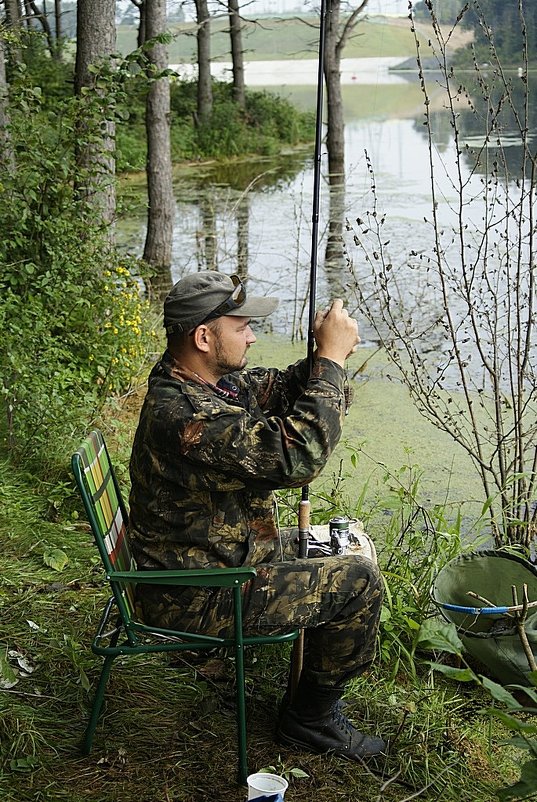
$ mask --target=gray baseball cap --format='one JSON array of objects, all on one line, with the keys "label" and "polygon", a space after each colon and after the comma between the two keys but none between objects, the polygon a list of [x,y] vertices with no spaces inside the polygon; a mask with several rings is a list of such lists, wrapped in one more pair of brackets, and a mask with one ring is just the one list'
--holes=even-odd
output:
[{"label": "gray baseball cap", "polygon": [[263,318],[271,314],[278,306],[278,299],[273,297],[247,297],[245,288],[238,275],[229,276],[216,271],[201,271],[186,276],[176,283],[164,301],[164,326],[168,334],[188,332],[201,324],[225,315],[253,318]]}]

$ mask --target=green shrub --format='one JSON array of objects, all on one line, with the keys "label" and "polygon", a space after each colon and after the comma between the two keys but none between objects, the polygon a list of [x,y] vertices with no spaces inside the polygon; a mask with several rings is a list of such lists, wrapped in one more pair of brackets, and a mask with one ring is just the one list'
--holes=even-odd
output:
[{"label": "green shrub", "polygon": [[241,109],[232,99],[232,84],[213,81],[213,110],[210,121],[203,125],[195,126],[197,83],[182,81],[172,85],[171,99],[172,121],[172,145],[175,159],[202,157],[230,157],[248,153],[270,155],[278,152],[283,145],[295,145],[301,142],[312,140],[314,135],[314,115],[307,113],[299,112],[288,101],[268,92],[246,91],[246,109]]},{"label": "green shrub", "polygon": [[47,43],[44,35],[36,30],[23,30],[20,34],[22,61],[14,67],[8,62],[7,67],[8,77],[11,88],[16,90],[19,84],[38,86],[42,89],[44,106],[53,110],[58,101],[63,101],[72,96],[74,84],[74,53],[64,49],[61,54],[61,59],[51,58]]},{"label": "green shrub", "polygon": [[278,141],[295,145],[301,142],[309,141],[314,137],[315,117],[312,112],[298,112],[290,102],[278,96],[265,91],[247,92],[246,101],[246,120],[250,128],[259,128],[265,136],[273,137]]},{"label": "green shrub", "polygon": [[46,124],[39,90],[23,90],[11,100],[13,141],[17,143],[15,175],[4,174],[0,190],[0,294],[3,302],[0,311],[0,390],[5,411],[2,427],[11,455],[24,464],[47,472],[56,461],[64,462],[65,456],[110,395],[124,391],[137,370],[146,347],[140,321],[147,316],[147,305],[141,296],[137,264],[126,261],[109,242],[109,231],[100,229],[93,209],[76,191],[77,172],[74,158],[75,106],[73,100],[57,110],[56,125]]},{"label": "green shrub", "polygon": [[146,164],[147,150],[145,136],[145,128],[143,124],[118,125],[116,129],[116,169],[118,173],[139,172],[145,170]]}]

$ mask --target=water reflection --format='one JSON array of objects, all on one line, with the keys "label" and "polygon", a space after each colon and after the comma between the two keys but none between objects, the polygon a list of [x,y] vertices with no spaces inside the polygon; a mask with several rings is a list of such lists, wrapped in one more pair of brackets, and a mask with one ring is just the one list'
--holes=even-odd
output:
[{"label": "water reflection", "polygon": [[306,148],[274,157],[253,157],[243,161],[231,161],[217,162],[201,165],[190,178],[182,178],[181,185],[177,187],[180,194],[196,192],[207,186],[226,188],[240,192],[249,191],[261,191],[265,189],[284,189],[287,185],[304,167],[304,162],[309,156],[309,150]]},{"label": "water reflection", "polygon": [[[295,289],[290,287],[291,261],[288,256],[289,244],[294,242],[300,208],[291,200],[301,176],[308,171],[312,159],[308,148],[269,160],[250,160],[246,163],[215,165],[203,169],[202,173],[178,183],[176,189],[177,211],[177,224],[174,233],[173,265],[172,272],[174,281],[191,270],[216,269],[226,272],[237,272],[243,277],[255,277],[256,284],[263,284],[262,292],[271,292],[276,284],[288,297]],[[278,248],[286,269],[270,264],[271,247]],[[276,325],[288,326],[288,318]]]},{"label": "water reflection", "polygon": [[[508,389],[514,370],[521,386],[532,387],[536,373],[533,307],[533,192],[535,161],[535,109],[528,103],[527,86],[515,75],[501,89],[494,75],[477,89],[461,92],[452,115],[446,94],[443,107],[431,109],[428,122],[423,114],[412,122],[412,132],[416,137],[412,148],[397,155],[400,184],[406,184],[407,211],[398,208],[398,191],[385,193],[391,182],[383,171],[386,141],[368,152],[369,191],[365,193],[363,212],[352,219],[352,233],[359,246],[355,251],[354,271],[360,288],[356,293],[380,323],[381,335],[389,341],[394,330],[399,332],[398,342],[411,347],[424,374],[435,377],[433,387],[461,389],[461,371],[466,371],[471,389],[481,392],[492,379]],[[406,159],[411,162],[415,178],[425,169],[424,185],[407,181]],[[405,132],[399,128],[399,147],[405,140]],[[434,76],[425,77],[434,86]]]},{"label": "water reflection", "polygon": [[[501,79],[498,72],[482,73],[479,82],[474,72],[454,76],[449,80],[454,93],[458,86],[460,90],[454,103],[456,109],[459,141],[468,171],[489,175],[493,159],[499,159],[504,165],[504,176],[515,180],[522,175],[521,168],[527,178],[531,173],[531,161],[537,154],[537,104],[528,101],[533,98],[537,85],[537,76],[513,72]],[[431,117],[435,146],[441,149],[448,147],[454,136],[453,125],[447,108],[431,111]],[[445,78],[440,74],[427,74],[427,87],[445,85]],[[415,131],[422,136],[426,136],[422,119],[416,118]],[[524,159],[524,148],[528,153],[531,159]]]},{"label": "water reflection", "polygon": [[[417,76],[407,73],[398,76],[398,82],[374,85],[348,84],[342,87],[345,108],[346,198],[332,198],[332,213],[327,183],[322,184],[319,229],[319,305],[334,295],[343,295],[357,308],[358,302],[350,273],[340,268],[342,255],[339,249],[341,220],[347,219],[352,229],[376,207],[386,216],[382,242],[392,264],[398,265],[397,286],[400,307],[408,317],[417,320],[426,314],[437,321],[441,309],[427,279],[426,261],[418,255],[434,252],[433,201],[437,224],[457,233],[458,183],[464,185],[475,201],[474,212],[468,212],[466,223],[482,234],[484,174],[498,154],[494,137],[483,146],[483,124],[489,117],[488,106],[472,85],[457,103],[457,118],[463,155],[460,161],[440,76],[427,75],[434,149],[430,150],[424,121],[423,100]],[[251,291],[278,294],[281,304],[270,325],[286,334],[303,332],[311,252],[313,149],[276,158],[252,159],[238,163],[200,166],[192,176],[178,180],[175,187],[177,207],[172,273],[173,281],[190,271],[209,267],[250,277]],[[512,103],[501,110],[504,176],[517,176],[522,161],[520,140],[512,136],[515,110],[524,98],[524,82],[515,74],[512,78]],[[371,272],[354,242],[352,230],[346,237],[346,255],[362,283],[369,281]],[[286,87],[278,90],[304,108],[315,109],[315,87]],[[526,125],[531,155],[535,155],[536,106],[528,106]],[[436,334],[430,333],[424,347],[433,350],[442,350]],[[456,270],[459,258],[455,245],[446,245]],[[363,322],[364,337],[373,341],[377,335]],[[491,105],[500,105],[497,88],[491,87]],[[430,161],[435,167],[434,183],[430,177]],[[532,92],[536,80],[529,77]],[[343,205],[334,213],[334,205]]]},{"label": "water reflection", "polygon": [[217,226],[216,223],[216,211],[213,194],[207,191],[202,191],[200,195],[198,203],[200,214],[201,224],[196,236],[196,251],[198,270],[218,270]]}]

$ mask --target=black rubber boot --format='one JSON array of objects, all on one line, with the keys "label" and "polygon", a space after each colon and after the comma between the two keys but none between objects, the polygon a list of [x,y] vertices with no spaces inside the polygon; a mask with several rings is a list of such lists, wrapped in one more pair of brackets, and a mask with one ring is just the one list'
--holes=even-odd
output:
[{"label": "black rubber boot", "polygon": [[[278,709],[278,728],[290,705],[290,692],[288,688],[284,694],[280,701]],[[335,708],[342,711],[346,708],[348,703],[342,699],[337,699],[334,703]]]},{"label": "black rubber boot", "polygon": [[343,688],[327,688],[309,685],[301,679],[293,702],[282,714],[277,731],[277,740],[284,745],[298,748],[315,753],[332,753],[353,760],[362,761],[381,756],[386,754],[386,744],[381,738],[364,734],[358,731],[343,713],[340,701]]}]

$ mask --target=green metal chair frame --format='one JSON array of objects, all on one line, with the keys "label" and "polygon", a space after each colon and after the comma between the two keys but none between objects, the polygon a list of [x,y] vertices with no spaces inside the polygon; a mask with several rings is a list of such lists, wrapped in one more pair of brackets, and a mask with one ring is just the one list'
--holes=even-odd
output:
[{"label": "green metal chair frame", "polygon": [[[245,784],[248,772],[247,758],[244,650],[246,646],[290,642],[298,637],[298,629],[282,635],[247,636],[243,633],[241,587],[256,575],[255,567],[175,570],[138,570],[129,547],[127,531],[128,515],[102,433],[94,429],[72,456],[72,468],[112,592],[102,614],[91,648],[94,654],[102,656],[104,660],[82,746],[83,753],[90,754],[96,728],[103,704],[107,684],[114,659],[119,656],[182,651],[200,651],[223,647],[233,650],[235,660],[236,708],[238,735],[238,774],[240,783]],[[233,597],[234,613],[233,636],[222,637],[150,627],[136,618],[135,589],[137,583],[156,585],[228,588]]]}]

